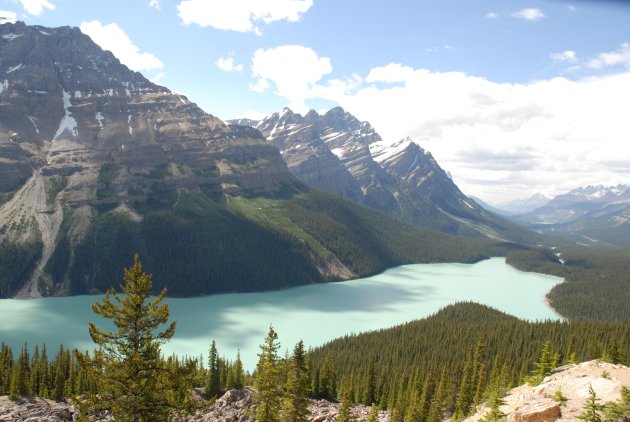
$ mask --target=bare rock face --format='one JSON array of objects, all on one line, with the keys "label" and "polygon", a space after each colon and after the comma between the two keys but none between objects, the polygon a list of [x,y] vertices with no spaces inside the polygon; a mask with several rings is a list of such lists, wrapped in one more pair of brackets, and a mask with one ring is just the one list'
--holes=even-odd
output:
[{"label": "bare rock face", "polygon": [[[220,421],[229,422],[249,422],[253,420],[252,416],[254,409],[252,406],[252,399],[255,392],[252,388],[247,388],[239,390],[231,390],[215,401],[215,403],[207,409],[198,411],[195,415],[181,419],[182,421],[191,422],[216,422]],[[334,403],[324,400],[311,400],[309,408],[311,415],[309,419],[310,422],[331,422],[335,420],[339,410],[339,403]],[[366,421],[370,413],[370,408],[362,405],[352,406],[351,412],[355,416],[357,421]],[[389,420],[388,413],[380,410],[377,421],[382,422],[386,422]],[[180,420],[174,418],[174,422]]]},{"label": "bare rock face", "polygon": [[[574,365],[570,365],[558,368],[538,386],[522,385],[511,390],[503,399],[506,403],[500,408],[509,421],[529,422],[568,421],[578,420],[578,416],[583,413],[584,404],[589,395],[589,389],[592,385],[600,404],[617,401],[621,398],[621,390],[623,386],[630,387],[630,368],[623,365],[615,365],[596,360]],[[477,413],[465,420],[470,422],[481,420],[489,408],[482,405],[478,407]],[[564,403],[557,402],[552,398],[559,390],[566,399]]]},{"label": "bare rock face", "polygon": [[74,409],[66,404],[56,402],[51,400],[36,398],[19,398],[14,401],[9,400],[8,396],[2,396],[0,399],[0,421],[5,422],[13,421],[28,422],[50,422],[73,421]]},{"label": "bare rock face", "polygon": [[542,401],[529,404],[515,411],[513,415],[513,419],[518,422],[549,422],[557,420],[561,415],[560,405],[558,403],[551,401]]}]

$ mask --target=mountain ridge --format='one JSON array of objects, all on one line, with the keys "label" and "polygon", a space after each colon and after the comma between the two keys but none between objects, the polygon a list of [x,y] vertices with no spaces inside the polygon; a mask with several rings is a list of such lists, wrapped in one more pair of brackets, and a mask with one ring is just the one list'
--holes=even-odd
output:
[{"label": "mountain ridge", "polygon": [[362,122],[341,107],[336,107],[321,115],[313,110],[303,116],[286,108],[261,120],[244,119],[227,121],[231,125],[247,124],[261,131],[264,137],[278,147],[290,171],[302,182],[353,201],[387,213],[406,222],[452,234],[539,243],[537,237],[499,216],[487,211],[463,194],[430,153],[409,138],[392,142],[383,140],[368,122]]}]

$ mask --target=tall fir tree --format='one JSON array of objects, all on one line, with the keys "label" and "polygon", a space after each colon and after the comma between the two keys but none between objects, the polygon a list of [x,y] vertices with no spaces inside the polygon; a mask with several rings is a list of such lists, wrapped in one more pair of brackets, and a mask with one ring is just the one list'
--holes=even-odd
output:
[{"label": "tall fir tree", "polygon": [[294,348],[293,353],[289,360],[289,367],[284,392],[284,400],[281,418],[281,422],[308,422],[310,415],[308,407],[310,402],[308,398],[309,389],[310,373],[303,341],[300,340]]},{"label": "tall fir tree", "polygon": [[124,279],[121,288],[123,295],[119,294],[112,288],[107,291],[101,303],[94,303],[92,308],[95,313],[113,321],[116,330],[110,331],[99,328],[93,323],[89,323],[89,332],[92,339],[100,348],[91,358],[75,350],[76,355],[83,369],[91,371],[92,379],[96,380],[98,395],[89,394],[86,401],[82,401],[85,413],[108,409],[117,420],[139,422],[165,420],[173,409],[179,408],[182,404],[174,401],[176,397],[180,397],[175,390],[179,375],[167,367],[160,354],[160,346],[174,335],[176,324],[175,320],[168,325],[169,313],[169,306],[162,302],[166,294],[166,288],[156,297],[151,298],[153,286],[152,276],[144,272],[138,255],[134,255],[134,265],[124,271]]},{"label": "tall fir tree", "polygon": [[217,398],[221,391],[220,368],[219,357],[217,349],[215,340],[213,340],[209,350],[208,363],[206,385],[206,398]]},{"label": "tall fir tree", "polygon": [[256,405],[255,420],[259,422],[275,422],[279,421],[279,414],[282,402],[282,390],[280,386],[280,364],[278,352],[281,346],[278,340],[278,336],[271,325],[268,334],[264,341],[260,346],[259,359],[256,369],[257,370],[255,382],[257,390],[253,400]]}]

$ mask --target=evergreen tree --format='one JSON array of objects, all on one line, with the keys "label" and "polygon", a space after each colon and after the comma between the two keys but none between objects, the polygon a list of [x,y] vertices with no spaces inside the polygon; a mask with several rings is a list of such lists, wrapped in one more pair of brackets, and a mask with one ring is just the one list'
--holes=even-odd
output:
[{"label": "evergreen tree", "polygon": [[341,405],[340,405],[337,417],[335,418],[335,422],[350,422],[357,421],[351,411],[352,402],[350,394],[348,391],[344,391],[342,398]]},{"label": "evergreen tree", "polygon": [[546,376],[552,369],[552,355],[550,349],[550,342],[547,340],[544,344],[538,361],[534,363],[535,367],[534,375],[542,377]]},{"label": "evergreen tree", "polygon": [[439,422],[443,420],[444,412],[444,403],[448,393],[448,382],[446,368],[443,368],[441,374],[439,382],[435,393],[431,401],[429,412],[427,419],[428,422]]},{"label": "evergreen tree", "polygon": [[243,366],[240,355],[240,351],[241,350],[237,351],[237,356],[233,366],[233,384],[232,388],[238,389],[242,389],[244,386],[244,380],[245,376]]},{"label": "evergreen tree", "polygon": [[601,422],[603,419],[600,413],[604,410],[604,406],[598,403],[599,401],[594,390],[590,384],[589,389],[589,395],[584,405],[583,409],[584,409],[583,413],[578,416],[579,419],[590,422]]},{"label": "evergreen tree", "polygon": [[46,348],[45,344],[42,345],[40,361],[38,368],[39,372],[39,384],[37,394],[40,397],[45,398],[49,398],[50,384],[49,369],[49,365]]},{"label": "evergreen tree", "polygon": [[13,366],[9,390],[9,396],[12,401],[19,396],[29,394],[29,384],[28,386],[29,378],[29,366],[27,345],[25,344],[17,360]]},{"label": "evergreen tree", "polygon": [[83,369],[92,371],[92,378],[97,384],[98,396],[91,394],[83,404],[85,413],[107,409],[111,411],[116,420],[137,422],[165,420],[170,412],[183,404],[173,402],[173,397],[177,397],[175,390],[179,375],[166,366],[160,355],[160,345],[170,339],[174,334],[176,322],[172,322],[162,331],[158,331],[169,320],[169,309],[167,304],[161,303],[166,295],[165,288],[156,298],[151,298],[153,284],[151,276],[143,271],[138,255],[136,255],[132,266],[124,271],[124,279],[121,289],[124,295],[120,295],[112,288],[107,291],[102,302],[93,304],[92,308],[95,313],[112,320],[115,325],[115,331],[108,331],[97,327],[93,323],[89,323],[89,332],[92,339],[100,348],[91,358],[75,350],[76,355]]},{"label": "evergreen tree", "polygon": [[377,422],[378,420],[378,407],[374,404],[372,404],[371,407],[370,412],[368,416],[367,422]]},{"label": "evergreen tree", "polygon": [[285,385],[285,394],[281,420],[283,422],[305,422],[309,420],[310,413],[308,409],[309,403],[308,397],[310,374],[304,347],[303,341],[300,340],[294,348],[293,353],[290,359],[287,381]]},{"label": "evergreen tree", "polygon": [[271,326],[263,344],[259,345],[261,350],[258,355],[259,359],[256,370],[257,370],[255,383],[257,388],[257,392],[253,398],[254,402],[257,406],[255,414],[255,420],[261,422],[274,422],[279,421],[279,412],[281,407],[282,393],[279,382],[280,374],[278,351],[281,347],[279,343],[277,334]]},{"label": "evergreen tree", "polygon": [[502,398],[502,392],[498,389],[491,392],[488,400],[488,404],[490,411],[485,414],[482,421],[487,422],[501,420],[506,415],[501,412],[500,406],[506,403]]},{"label": "evergreen tree", "polygon": [[368,364],[363,397],[362,398],[362,402],[367,405],[371,405],[377,402],[376,395],[376,379],[375,372],[374,363],[373,359],[370,359]]},{"label": "evergreen tree", "polygon": [[610,403],[605,404],[605,410],[606,420],[615,421],[626,422],[630,422],[630,388],[623,386],[621,393],[621,398],[618,402]]},{"label": "evergreen tree", "polygon": [[207,377],[206,382],[206,398],[217,398],[221,391],[220,366],[218,352],[216,347],[216,343],[213,339],[210,349],[209,349]]},{"label": "evergreen tree", "polygon": [[330,400],[335,400],[337,397],[337,371],[331,355],[329,353],[324,359],[323,365],[319,374],[319,384],[318,388],[319,392],[319,398]]}]

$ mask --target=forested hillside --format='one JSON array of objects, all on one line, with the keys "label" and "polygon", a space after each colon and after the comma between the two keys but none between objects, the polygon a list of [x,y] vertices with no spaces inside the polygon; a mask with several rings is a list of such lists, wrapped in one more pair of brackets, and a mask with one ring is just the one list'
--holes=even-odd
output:
[{"label": "forested hillside", "polygon": [[616,363],[630,361],[630,325],[615,323],[571,323],[555,321],[526,322],[481,305],[470,303],[462,303],[449,306],[428,318],[388,329],[350,336],[335,340],[312,351],[312,369],[315,389],[313,393],[320,396],[330,396],[329,386],[337,386],[334,395],[349,393],[354,401],[369,404],[376,403],[382,408],[395,409],[397,420],[407,420],[404,416],[416,411],[424,416],[412,420],[441,420],[441,415],[453,413],[460,417],[470,414],[475,405],[483,401],[495,392],[540,376],[541,367],[551,368],[562,364],[599,358]]}]

